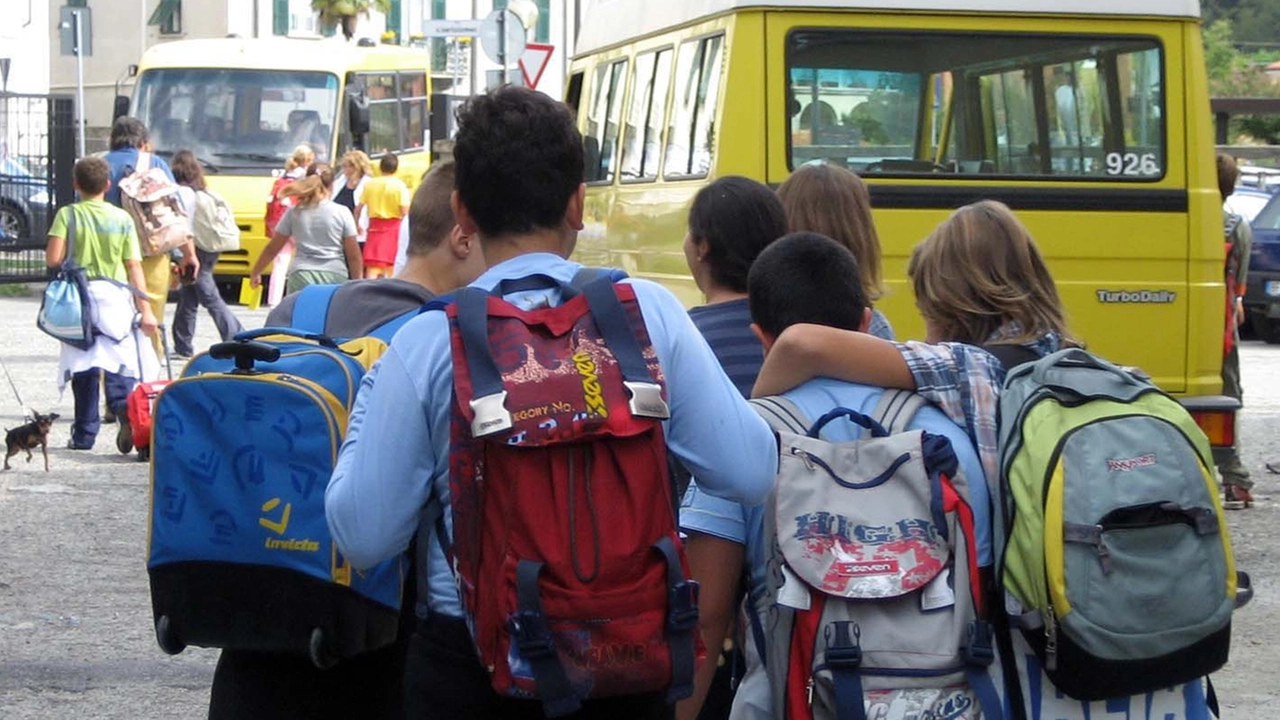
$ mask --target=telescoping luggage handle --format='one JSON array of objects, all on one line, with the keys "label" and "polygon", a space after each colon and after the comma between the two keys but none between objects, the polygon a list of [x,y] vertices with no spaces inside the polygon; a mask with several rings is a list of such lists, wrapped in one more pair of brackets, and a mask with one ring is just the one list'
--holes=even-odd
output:
[{"label": "telescoping luggage handle", "polygon": [[[457,320],[461,339],[473,382],[474,397],[469,402],[474,415],[471,426],[472,437],[482,437],[513,428],[513,419],[505,404],[507,395],[488,340],[488,293],[476,288],[463,288],[457,294]],[[606,276],[588,282],[583,288],[589,311],[606,345],[616,358],[630,396],[629,407],[633,416],[661,419],[669,419],[669,408],[662,396],[661,387],[653,381],[625,310],[614,289],[612,279]],[[577,294],[573,288],[556,283],[567,296]]]}]

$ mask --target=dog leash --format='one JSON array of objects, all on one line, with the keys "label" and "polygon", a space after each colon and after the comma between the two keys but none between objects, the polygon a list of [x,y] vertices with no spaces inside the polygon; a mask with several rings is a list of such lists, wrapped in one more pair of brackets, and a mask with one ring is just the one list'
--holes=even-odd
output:
[{"label": "dog leash", "polygon": [[0,357],[0,369],[2,369],[14,395],[18,402],[23,414],[24,422],[29,422],[34,419],[31,412],[24,403],[21,397],[2,357]]}]

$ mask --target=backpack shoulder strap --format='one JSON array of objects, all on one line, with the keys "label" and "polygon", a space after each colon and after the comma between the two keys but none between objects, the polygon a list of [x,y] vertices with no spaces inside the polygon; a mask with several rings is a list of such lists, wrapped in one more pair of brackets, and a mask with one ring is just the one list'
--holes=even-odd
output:
[{"label": "backpack shoulder strap", "polygon": [[330,306],[337,291],[341,286],[336,284],[327,285],[311,285],[304,288],[298,295],[291,318],[291,324],[293,328],[316,334],[323,334]]},{"label": "backpack shoulder strap", "polygon": [[873,418],[879,422],[893,435],[907,431],[907,426],[916,414],[926,403],[925,399],[917,393],[899,389],[887,389],[881,396],[872,414]]},{"label": "backpack shoulder strap", "polygon": [[1000,344],[989,344],[980,347],[998,359],[1008,374],[1015,368],[1025,364],[1035,362],[1041,358],[1033,351],[1022,345]]},{"label": "backpack shoulder strap", "polygon": [[782,431],[789,432],[799,435],[806,435],[813,423],[795,403],[782,395],[751,399],[749,402],[753,407],[766,421],[775,432]]},{"label": "backpack shoulder strap", "polygon": [[582,290],[587,284],[596,279],[602,277],[609,277],[611,281],[615,283],[628,277],[624,270],[612,268],[581,267],[574,276],[570,284],[575,289]]},{"label": "backpack shoulder strap", "polygon": [[389,344],[394,335],[406,324],[430,307],[432,300],[420,307],[410,310],[390,320],[371,331],[366,334],[381,340]]}]

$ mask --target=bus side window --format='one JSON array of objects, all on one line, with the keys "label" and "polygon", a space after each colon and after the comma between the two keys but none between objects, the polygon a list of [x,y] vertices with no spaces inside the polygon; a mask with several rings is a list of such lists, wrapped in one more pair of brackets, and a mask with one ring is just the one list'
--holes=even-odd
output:
[{"label": "bus side window", "polygon": [[636,61],[631,104],[623,130],[623,151],[621,175],[624,180],[652,180],[657,178],[661,147],[661,135],[671,74],[671,49],[639,55]]},{"label": "bus side window", "polygon": [[394,73],[362,74],[369,102],[370,120],[371,124],[366,151],[370,156],[377,156],[398,150],[402,146],[400,134],[399,103],[397,96],[396,77]]},{"label": "bus side window", "polygon": [[587,129],[584,135],[586,166],[585,178],[588,183],[612,183],[616,163],[618,140],[627,60],[620,60],[607,65],[602,65],[596,69],[588,116]]},{"label": "bus side window", "polygon": [[405,150],[418,150],[423,149],[428,129],[427,121],[428,115],[427,82],[425,73],[413,71],[399,73],[401,138],[403,143],[400,147]]},{"label": "bus side window", "polygon": [[704,177],[709,173],[714,155],[714,122],[718,104],[723,62],[723,34],[681,43],[676,66],[676,87],[668,132],[664,171],[664,177],[668,179],[686,179]]},{"label": "bus side window", "polygon": [[584,72],[576,72],[571,75],[566,93],[565,100],[566,105],[570,108],[575,118],[577,119],[580,105],[583,83]]}]

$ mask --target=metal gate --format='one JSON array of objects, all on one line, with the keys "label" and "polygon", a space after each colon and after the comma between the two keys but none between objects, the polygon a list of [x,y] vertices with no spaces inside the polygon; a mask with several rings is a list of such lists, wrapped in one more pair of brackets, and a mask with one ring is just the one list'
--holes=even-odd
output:
[{"label": "metal gate", "polygon": [[74,200],[72,170],[76,159],[74,101],[67,96],[0,93],[0,283],[26,282],[42,280],[47,276],[44,254],[47,232],[56,209]]}]

